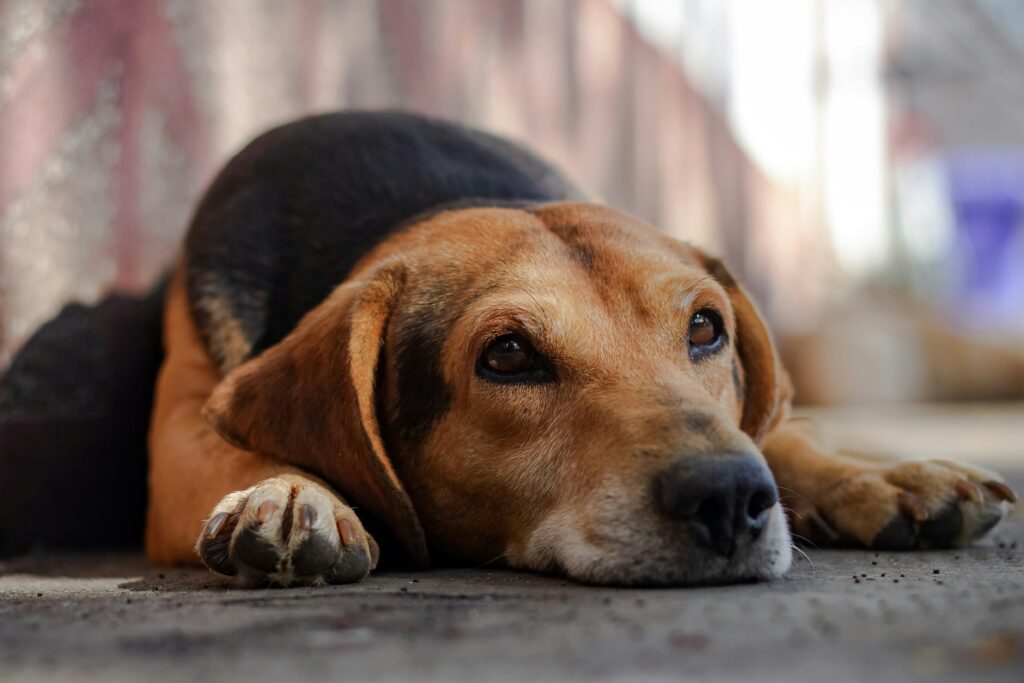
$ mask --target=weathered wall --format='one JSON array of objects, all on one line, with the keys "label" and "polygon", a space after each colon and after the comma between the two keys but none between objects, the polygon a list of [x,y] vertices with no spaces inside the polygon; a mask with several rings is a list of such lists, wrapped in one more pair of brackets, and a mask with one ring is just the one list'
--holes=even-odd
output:
[{"label": "weathered wall", "polygon": [[348,107],[403,107],[457,119],[521,139],[562,165],[590,192],[672,231],[718,249],[757,283],[770,280],[766,256],[785,247],[766,227],[792,214],[793,204],[749,165],[718,116],[710,110],[674,65],[642,41],[605,0],[437,0],[272,1],[268,0],[3,0],[0,4],[0,306],[0,366],[31,331],[69,299],[92,300],[109,287],[144,289],[173,259],[195,198],[225,158],[261,129],[308,112]]}]

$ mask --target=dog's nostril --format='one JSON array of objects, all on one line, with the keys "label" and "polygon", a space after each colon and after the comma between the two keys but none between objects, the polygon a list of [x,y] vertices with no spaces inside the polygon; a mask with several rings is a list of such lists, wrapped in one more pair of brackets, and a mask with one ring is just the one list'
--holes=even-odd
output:
[{"label": "dog's nostril", "polygon": [[778,502],[778,496],[774,487],[770,488],[765,487],[757,489],[749,498],[747,513],[749,518],[755,521],[760,519],[764,512],[768,510]]},{"label": "dog's nostril", "polygon": [[756,539],[768,521],[766,512],[778,502],[778,494],[770,472],[757,457],[747,454],[696,458],[683,458],[658,475],[656,481],[656,496],[663,514],[686,525],[695,541],[726,557],[731,556],[740,542]]}]

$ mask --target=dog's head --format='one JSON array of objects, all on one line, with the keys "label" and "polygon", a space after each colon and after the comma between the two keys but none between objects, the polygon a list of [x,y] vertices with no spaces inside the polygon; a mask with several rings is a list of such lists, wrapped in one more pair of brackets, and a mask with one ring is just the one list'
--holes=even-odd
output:
[{"label": "dog's head", "polygon": [[790,564],[789,538],[773,481],[756,444],[780,411],[780,377],[770,339],[753,304],[718,261],[619,212],[588,204],[556,204],[527,209],[471,208],[439,213],[390,238],[360,262],[353,273],[283,341],[226,376],[207,404],[207,415],[229,441],[300,464],[321,475],[388,525],[415,561],[426,563],[427,549],[471,562],[503,560],[513,567],[560,571],[582,581],[630,584],[674,584],[780,576]]}]

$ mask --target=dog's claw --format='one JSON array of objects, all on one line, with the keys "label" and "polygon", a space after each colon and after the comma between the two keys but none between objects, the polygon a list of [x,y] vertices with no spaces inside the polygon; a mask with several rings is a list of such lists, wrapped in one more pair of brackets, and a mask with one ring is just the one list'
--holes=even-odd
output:
[{"label": "dog's claw", "polygon": [[274,514],[280,507],[272,501],[265,501],[258,506],[256,516],[258,523],[263,524],[270,520]]},{"label": "dog's claw", "polygon": [[1013,489],[1006,484],[1002,482],[994,480],[984,482],[984,486],[1000,500],[1012,503],[1017,502],[1017,496]]},{"label": "dog's claw", "polygon": [[337,524],[340,537],[345,546],[349,546],[357,542],[357,537],[355,529],[351,522],[345,519],[340,519]]},{"label": "dog's claw", "polygon": [[204,528],[203,534],[206,539],[211,539],[215,538],[229,516],[227,512],[222,512],[210,517]]},{"label": "dog's claw", "polygon": [[303,504],[300,509],[298,519],[298,525],[300,529],[309,529],[313,527],[317,519],[317,512],[311,505]]},{"label": "dog's claw", "polygon": [[955,490],[960,501],[969,501],[977,505],[982,503],[984,499],[984,494],[978,486],[972,482],[965,480],[960,480],[955,485]]}]

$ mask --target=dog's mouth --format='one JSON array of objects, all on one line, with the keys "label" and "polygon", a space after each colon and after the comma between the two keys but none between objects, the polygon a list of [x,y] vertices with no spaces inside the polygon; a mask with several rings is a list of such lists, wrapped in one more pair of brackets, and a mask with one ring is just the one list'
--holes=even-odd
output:
[{"label": "dog's mouth", "polygon": [[782,577],[792,562],[792,543],[782,506],[776,503],[767,512],[764,527],[757,536],[739,543],[725,552],[684,528],[671,525],[651,515],[630,515],[621,510],[604,509],[604,511],[563,509],[551,514],[537,527],[523,546],[511,549],[508,554],[509,564],[517,568],[561,574],[581,583],[603,585],[664,587],[709,585],[767,580]]}]

